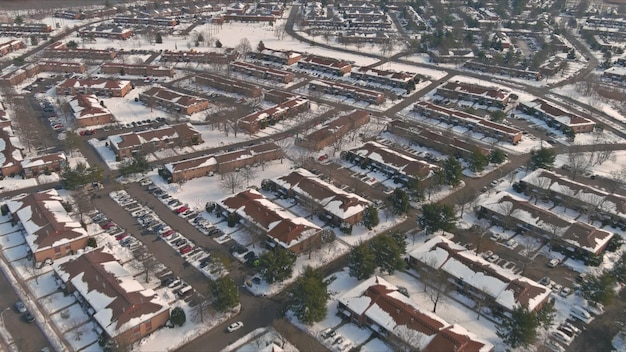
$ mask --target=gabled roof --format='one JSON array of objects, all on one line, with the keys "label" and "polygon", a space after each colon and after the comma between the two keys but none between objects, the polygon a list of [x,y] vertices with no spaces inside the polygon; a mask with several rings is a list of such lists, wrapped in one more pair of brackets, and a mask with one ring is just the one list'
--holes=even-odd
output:
[{"label": "gabled roof", "polygon": [[36,193],[19,195],[7,201],[7,205],[11,213],[15,214],[22,224],[25,232],[25,238],[31,250],[34,253],[46,248],[55,247],[78,240],[89,236],[78,222],[71,218],[61,203],[62,199],[54,189]]},{"label": "gabled roof", "polygon": [[298,194],[305,196],[313,200],[330,213],[342,219],[346,219],[363,211],[371,202],[355,194],[346,192],[339,188],[322,180],[312,173],[305,169],[298,169],[287,175],[275,178],[274,182],[284,188],[292,190]]},{"label": "gabled roof", "polygon": [[[0,129],[0,168],[9,167],[18,164],[23,158],[22,154],[20,149],[16,147],[13,143],[14,138],[13,133],[10,127]],[[5,111],[0,111],[1,114]]]},{"label": "gabled roof", "polygon": [[197,97],[184,94],[165,88],[159,86],[155,86],[142,93],[142,95],[154,97],[162,100],[167,101],[179,106],[184,107],[188,107],[205,102],[207,99]]},{"label": "gabled roof", "polygon": [[70,100],[69,103],[72,110],[76,119],[82,119],[106,115],[112,115],[109,109],[101,105],[98,98],[94,95],[78,94]]},{"label": "gabled roof", "polygon": [[84,80],[72,79],[67,79],[59,84],[56,88],[82,88],[84,87],[98,89],[122,89],[128,85],[130,85],[130,81],[111,80],[99,79],[88,79]]},{"label": "gabled roof", "polygon": [[350,151],[362,157],[368,158],[371,160],[379,162],[385,165],[409,176],[413,176],[421,174],[427,174],[434,166],[426,162],[416,159],[411,156],[405,154],[391,149],[383,145],[376,142],[370,141],[361,146]]},{"label": "gabled roof", "polygon": [[255,190],[249,189],[223,199],[218,202],[222,207],[231,213],[236,213],[243,218],[250,222],[255,224],[266,231],[268,236],[270,236],[284,247],[289,248],[318,233],[322,230],[316,225],[304,218],[295,215],[278,205],[272,202]]},{"label": "gabled roof", "polygon": [[173,140],[177,138],[190,138],[195,135],[199,136],[199,132],[196,131],[191,124],[178,124],[154,129],[136,132],[130,132],[125,134],[108,136],[108,142],[119,150],[127,148],[133,148],[138,147],[145,143],[166,140]]},{"label": "gabled roof", "polygon": [[66,155],[62,152],[58,152],[56,153],[48,154],[35,157],[23,160],[21,164],[22,168],[27,169],[27,168],[44,166],[51,164],[58,163],[66,161]]},{"label": "gabled roof", "polygon": [[614,234],[574,220],[565,219],[550,211],[536,206],[527,201],[503,192],[498,197],[496,202],[482,205],[484,207],[502,215],[507,215],[559,237],[563,240],[579,248],[594,254],[599,254]]},{"label": "gabled roof", "polygon": [[544,113],[554,120],[559,122],[567,126],[592,125],[595,125],[595,122],[593,121],[565,110],[553,104],[542,99],[537,98],[529,102],[522,103],[527,106],[536,110]]},{"label": "gabled roof", "polygon": [[532,311],[540,307],[549,297],[551,290],[546,287],[524,277],[516,275],[479,257],[462,246],[456,244],[441,236],[435,236],[422,245],[411,252],[409,256],[436,270],[441,270],[479,291],[487,295],[504,308],[508,310],[513,310],[520,305]]},{"label": "gabled roof", "polygon": [[65,282],[70,282],[95,311],[94,318],[110,337],[114,337],[151,319],[155,316],[169,309],[168,304],[161,299],[153,290],[144,288],[118,261],[107,249],[99,248],[79,256],[66,259],[54,264],[55,273]]},{"label": "gabled roof", "polygon": [[461,92],[475,96],[482,96],[493,100],[502,101],[509,97],[510,93],[503,89],[495,87],[489,87],[457,81],[455,82],[447,82],[438,88],[444,90]]},{"label": "gabled roof", "polygon": [[[397,287],[378,276],[373,276],[339,297],[338,301],[351,311],[360,316],[365,316],[372,329],[383,328],[401,340],[409,338],[414,335],[420,336],[419,346],[411,346],[420,350],[441,352],[446,351],[475,352],[493,351],[493,345],[471,333],[458,325],[451,325],[433,313],[423,309],[410,299],[399,292]],[[460,349],[446,349],[452,339],[455,347]],[[415,343],[415,341],[403,341],[407,343]],[[408,333],[402,332],[408,329]]]}]

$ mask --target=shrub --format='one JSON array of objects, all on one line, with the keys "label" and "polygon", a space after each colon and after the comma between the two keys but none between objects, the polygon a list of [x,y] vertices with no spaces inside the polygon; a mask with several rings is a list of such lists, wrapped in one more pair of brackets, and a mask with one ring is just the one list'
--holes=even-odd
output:
[{"label": "shrub", "polygon": [[185,324],[186,320],[186,316],[184,311],[181,307],[176,307],[172,310],[171,314],[170,319],[173,324],[177,326],[181,326]]},{"label": "shrub", "polygon": [[95,238],[94,237],[91,237],[88,239],[87,246],[94,248],[97,248],[97,242]]}]

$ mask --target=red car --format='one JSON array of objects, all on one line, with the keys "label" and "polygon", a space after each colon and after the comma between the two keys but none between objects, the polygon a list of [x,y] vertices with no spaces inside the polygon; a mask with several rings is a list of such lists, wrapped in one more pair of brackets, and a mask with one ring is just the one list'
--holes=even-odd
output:
[{"label": "red car", "polygon": [[166,238],[170,236],[174,233],[176,232],[173,230],[169,230],[160,235],[164,238]]},{"label": "red car", "polygon": [[79,134],[82,136],[86,136],[95,134],[95,130],[83,130],[82,132],[81,130]]},{"label": "red car", "polygon": [[112,227],[116,226],[116,224],[114,222],[110,221],[108,222],[107,222],[103,224],[101,224],[101,228],[106,230],[107,229],[111,228]]},{"label": "red car", "polygon": [[188,208],[190,207],[185,206],[182,206],[176,210],[176,214],[177,213],[179,214],[184,212],[190,209]]},{"label": "red car", "polygon": [[124,239],[130,235],[127,233],[123,233],[121,234],[116,236],[115,239],[118,241],[120,241]]},{"label": "red car", "polygon": [[193,248],[190,244],[184,246],[179,250],[181,255],[183,255],[192,251],[193,249]]},{"label": "red car", "polygon": [[328,155],[326,154],[322,155],[318,158],[318,161],[323,161],[327,159],[328,159]]}]

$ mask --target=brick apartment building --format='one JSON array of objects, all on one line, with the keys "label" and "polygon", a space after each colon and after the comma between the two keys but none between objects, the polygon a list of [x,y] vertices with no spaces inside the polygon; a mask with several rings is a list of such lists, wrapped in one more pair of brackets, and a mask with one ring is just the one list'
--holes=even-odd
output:
[{"label": "brick apartment building", "polygon": [[104,74],[133,75],[155,77],[172,77],[175,69],[156,65],[142,64],[128,64],[120,63],[106,62],[100,66],[100,72]]},{"label": "brick apartment building", "polygon": [[476,115],[423,101],[418,101],[411,110],[423,116],[445,122],[449,124],[465,127],[474,132],[482,133],[486,136],[515,145],[521,141],[523,134],[519,129],[485,119]]},{"label": "brick apartment building", "polygon": [[393,120],[387,126],[387,131],[407,139],[412,143],[425,147],[434,149],[444,154],[464,158],[471,158],[473,154],[476,150],[486,156],[490,154],[490,149],[484,146],[464,141],[449,134],[444,134],[440,132],[431,130],[425,127],[409,121],[399,120]]},{"label": "brick apartment building", "polygon": [[113,50],[84,49],[82,48],[68,48],[64,42],[56,42],[47,47],[43,52],[43,56],[49,58],[79,59],[98,61],[107,60],[114,60],[117,56],[117,52]]},{"label": "brick apartment building", "polygon": [[309,84],[309,91],[319,92],[323,94],[342,95],[357,101],[363,101],[371,104],[380,105],[385,101],[385,94],[376,90],[367,89],[348,84],[339,83],[327,80],[312,80]]},{"label": "brick apartment building", "polygon": [[37,177],[40,174],[47,172],[59,172],[66,166],[67,158],[63,152],[54,153],[25,159],[21,162],[22,173],[25,178]]},{"label": "brick apartment building", "polygon": [[207,109],[209,104],[207,99],[197,97],[184,94],[165,88],[159,86],[155,86],[140,94],[138,99],[148,106],[155,106],[161,109],[168,110],[173,110],[188,115],[205,110]]},{"label": "brick apartment building", "polygon": [[119,160],[131,157],[136,153],[151,153],[159,150],[168,149],[176,147],[186,147],[203,143],[201,134],[189,124],[177,124],[156,129],[134,132],[118,135],[112,135],[107,138],[107,143]]},{"label": "brick apartment building", "polygon": [[82,62],[73,62],[45,60],[43,61],[39,61],[38,64],[40,72],[70,73],[86,73],[86,65]]},{"label": "brick apartment building", "polygon": [[56,94],[60,96],[65,95],[87,94],[91,94],[112,97],[124,97],[132,88],[130,81],[98,79],[88,79],[84,80],[72,79],[67,79],[56,86]]},{"label": "brick apartment building", "polygon": [[304,69],[308,69],[338,76],[343,76],[349,73],[352,68],[352,64],[344,60],[320,56],[312,54],[310,54],[301,58],[297,63],[298,67]]},{"label": "brick apartment building", "polygon": [[269,67],[252,64],[245,62],[236,61],[230,64],[231,71],[241,73],[263,79],[275,81],[286,84],[286,83],[290,83],[293,79],[293,73]]},{"label": "brick apartment building", "polygon": [[244,130],[249,134],[254,134],[265,128],[283,120],[294,116],[310,109],[310,102],[307,98],[297,97],[270,108],[252,113],[243,117],[238,120],[238,127]]},{"label": "brick apartment building", "polygon": [[79,128],[109,124],[115,122],[115,118],[109,109],[101,105],[99,99],[94,95],[78,94],[69,101],[70,107],[74,115],[74,117]]},{"label": "brick apartment building", "polygon": [[34,256],[35,262],[42,262],[48,259],[55,260],[61,257],[73,254],[87,246],[88,234],[82,227],[79,222],[72,219],[62,205],[63,200],[54,189],[34,193],[22,194],[9,199],[6,203],[15,223],[21,224],[26,242]]},{"label": "brick apartment building", "polygon": [[248,56],[253,59],[258,60],[274,62],[283,65],[291,65],[297,63],[301,59],[302,55],[296,52],[288,50],[277,50],[265,48],[260,51],[252,51],[248,53]]},{"label": "brick apartment building", "polygon": [[161,55],[160,62],[170,62],[174,63],[179,62],[191,62],[205,64],[212,64],[225,65],[238,59],[239,54],[234,49],[224,49],[224,52],[199,52],[194,50],[184,51],[173,51],[165,50]]},{"label": "brick apartment building", "polygon": [[161,174],[167,181],[172,183],[183,182],[196,178],[210,175],[213,173],[226,173],[261,164],[278,159],[284,156],[282,149],[276,143],[271,142],[252,146],[239,150],[228,152],[202,156],[166,164]]},{"label": "brick apartment building", "polygon": [[353,79],[385,85],[397,88],[408,89],[411,82],[414,84],[419,83],[420,77],[415,73],[403,72],[399,72],[391,70],[384,70],[367,67],[360,67],[351,71],[350,75]]},{"label": "brick apartment building", "polygon": [[195,80],[196,84],[207,86],[228,92],[240,94],[252,98],[260,97],[262,93],[262,89],[257,85],[243,82],[219,75],[207,73],[204,73],[196,75]]},{"label": "brick apartment building", "polygon": [[490,106],[504,107],[509,103],[511,95],[509,91],[496,87],[488,87],[475,84],[456,81],[457,82],[447,82],[438,87],[435,94],[451,99],[459,99],[466,100]]},{"label": "brick apartment building", "polygon": [[9,40],[9,41],[1,43],[0,44],[0,57],[4,56],[12,52],[22,49],[26,48],[26,46],[23,41],[17,40]]},{"label": "brick apartment building", "polygon": [[254,234],[266,236],[269,243],[290,250],[296,255],[320,247],[322,229],[308,220],[292,213],[271,201],[254,189],[249,189],[223,199],[217,202],[215,212],[220,214],[224,218],[235,215],[239,220],[239,224],[247,230]]},{"label": "brick apartment building", "polygon": [[565,110],[553,104],[542,99],[538,98],[528,102],[520,102],[517,108],[521,111],[544,121],[551,127],[556,127],[564,131],[570,129],[575,133],[588,133],[593,131],[595,126],[595,122],[587,118]]},{"label": "brick apartment building", "polygon": [[114,339],[119,346],[129,346],[152,333],[166,324],[170,317],[169,304],[162,299],[160,295],[151,289],[146,288],[129,272],[122,266],[119,260],[107,249],[101,247],[78,256],[61,260],[53,265],[54,277],[61,285],[64,294],[79,297],[78,301],[81,307],[97,324],[96,332],[106,340]]},{"label": "brick apartment building", "polygon": [[300,137],[296,141],[297,144],[312,150],[318,151],[324,148],[342,138],[351,131],[356,129],[366,124],[370,121],[370,113],[364,110],[355,110],[341,115],[330,121],[325,123],[323,127],[305,136]]}]

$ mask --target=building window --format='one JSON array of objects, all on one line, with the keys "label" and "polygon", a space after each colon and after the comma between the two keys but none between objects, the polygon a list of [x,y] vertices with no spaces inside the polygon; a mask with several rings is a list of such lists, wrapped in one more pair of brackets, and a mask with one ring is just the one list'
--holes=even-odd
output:
[{"label": "building window", "polygon": [[55,246],[54,251],[56,257],[60,257],[61,255],[61,249],[60,247],[56,247]]}]

